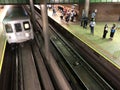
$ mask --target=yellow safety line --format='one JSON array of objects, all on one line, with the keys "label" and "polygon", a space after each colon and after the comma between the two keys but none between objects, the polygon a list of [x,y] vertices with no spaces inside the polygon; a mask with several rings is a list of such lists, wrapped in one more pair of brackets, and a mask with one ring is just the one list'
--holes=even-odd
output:
[{"label": "yellow safety line", "polygon": [[[119,69],[120,69],[120,66],[114,62],[113,62],[107,57],[98,51],[88,44],[87,43],[86,41],[85,43],[85,41],[81,39],[76,35],[70,31],[68,29],[68,31],[78,38],[80,40],[91,48],[92,49],[103,57],[115,66]],[[65,26],[65,28],[66,28],[66,27]]]},{"label": "yellow safety line", "polygon": [[4,44],[2,56],[0,64],[0,76],[1,74],[2,67],[4,56],[6,45],[6,38],[5,40],[5,44]]}]

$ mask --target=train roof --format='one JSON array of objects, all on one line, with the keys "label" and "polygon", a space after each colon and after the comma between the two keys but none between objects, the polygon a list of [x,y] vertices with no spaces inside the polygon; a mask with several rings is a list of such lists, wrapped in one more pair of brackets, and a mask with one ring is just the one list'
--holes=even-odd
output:
[{"label": "train roof", "polygon": [[8,21],[17,20],[21,19],[28,18],[28,14],[22,6],[11,6],[7,11],[7,12],[3,20],[3,22]]}]

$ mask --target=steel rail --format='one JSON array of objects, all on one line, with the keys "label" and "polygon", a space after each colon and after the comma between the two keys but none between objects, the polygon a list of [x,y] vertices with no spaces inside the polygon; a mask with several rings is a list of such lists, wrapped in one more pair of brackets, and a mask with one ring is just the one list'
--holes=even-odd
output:
[{"label": "steel rail", "polygon": [[[54,33],[55,33],[53,37],[52,36],[51,41],[63,57],[69,66],[73,71],[75,74],[80,80],[83,84],[87,90],[92,89],[97,89],[99,90],[100,88],[103,89],[112,89],[112,87],[98,74],[85,60],[71,47],[63,38],[63,37],[58,34],[57,33],[54,29]],[[86,76],[86,78],[82,77],[82,75]],[[88,81],[90,80],[90,82],[86,82]],[[87,81],[84,80],[88,79],[87,80]],[[90,85],[88,84],[91,83]],[[80,72],[81,71],[83,72]],[[89,75],[86,75],[87,74]]]}]

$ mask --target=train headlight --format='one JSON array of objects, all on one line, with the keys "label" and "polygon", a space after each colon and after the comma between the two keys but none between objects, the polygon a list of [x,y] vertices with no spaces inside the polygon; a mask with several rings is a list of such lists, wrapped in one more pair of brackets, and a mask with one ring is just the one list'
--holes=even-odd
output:
[{"label": "train headlight", "polygon": [[26,30],[27,29],[30,27],[28,23],[27,23],[24,25]]},{"label": "train headlight", "polygon": [[24,28],[25,30],[29,30],[30,29],[30,25],[28,21],[24,22],[23,21]]},{"label": "train headlight", "polygon": [[29,33],[25,33],[26,38],[27,37],[30,37],[30,34]]}]

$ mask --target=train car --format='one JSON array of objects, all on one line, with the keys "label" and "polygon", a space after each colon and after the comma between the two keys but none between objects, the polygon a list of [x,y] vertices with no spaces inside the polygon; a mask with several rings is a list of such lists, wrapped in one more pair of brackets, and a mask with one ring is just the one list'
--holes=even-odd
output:
[{"label": "train car", "polygon": [[33,30],[32,24],[31,23],[30,18],[28,14],[25,10],[23,6],[19,6],[18,4],[17,6],[13,5],[15,6],[10,6],[9,9],[8,9],[6,14],[3,20],[3,27],[5,31],[7,40],[9,44],[14,43],[20,43],[30,40],[34,39]]}]

